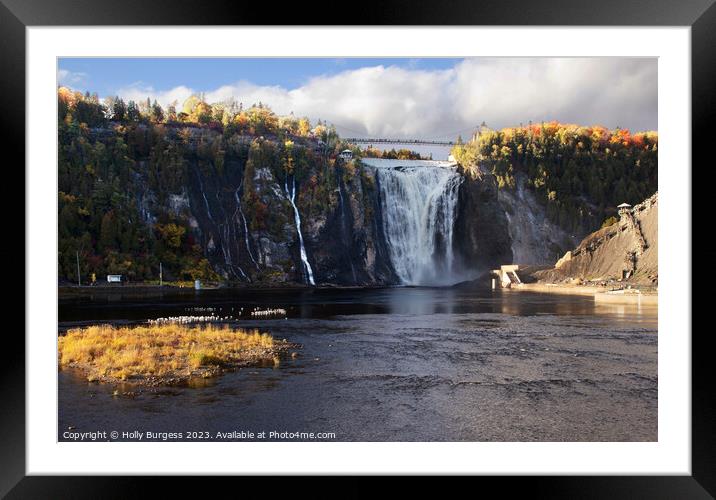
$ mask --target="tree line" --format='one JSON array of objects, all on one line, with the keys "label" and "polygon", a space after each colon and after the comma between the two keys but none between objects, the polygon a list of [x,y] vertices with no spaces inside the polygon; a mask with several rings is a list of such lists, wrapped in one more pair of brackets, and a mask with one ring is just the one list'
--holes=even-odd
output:
[{"label": "tree line", "polygon": [[553,122],[493,130],[483,126],[468,143],[459,142],[452,150],[453,157],[473,175],[479,175],[480,166],[495,175],[500,189],[516,190],[519,179],[524,179],[524,185],[536,195],[537,200],[545,205],[550,219],[569,231],[591,231],[616,214],[616,208],[620,203],[638,204],[658,190],[658,134],[654,131],[631,133],[626,129],[611,130],[598,126],[587,127]]}]

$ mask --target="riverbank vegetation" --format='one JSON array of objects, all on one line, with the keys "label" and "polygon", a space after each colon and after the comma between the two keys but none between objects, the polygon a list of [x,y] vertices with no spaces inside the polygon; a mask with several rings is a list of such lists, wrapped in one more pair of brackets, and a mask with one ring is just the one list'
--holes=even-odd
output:
[{"label": "riverbank vegetation", "polygon": [[518,178],[525,178],[525,186],[535,194],[538,201],[545,205],[550,219],[569,231],[590,230],[600,226],[606,218],[615,215],[617,206],[625,202],[635,205],[657,192],[658,150],[658,133],[653,131],[632,134],[626,129],[609,130],[598,126],[588,127],[552,122],[494,130],[484,127],[468,143],[456,145],[452,151],[453,156],[469,172],[477,176],[478,163],[494,174],[501,189],[516,190]]},{"label": "riverbank vegetation", "polygon": [[285,341],[277,341],[270,335],[256,330],[234,329],[227,325],[219,326],[211,324],[196,326],[177,323],[162,323],[129,327],[116,327],[109,325],[100,325],[69,330],[58,339],[58,355],[60,367],[73,367],[82,370],[90,381],[111,382],[125,382],[150,385],[185,383],[189,378],[214,376],[226,369],[272,362],[281,354],[286,352],[291,345]]}]

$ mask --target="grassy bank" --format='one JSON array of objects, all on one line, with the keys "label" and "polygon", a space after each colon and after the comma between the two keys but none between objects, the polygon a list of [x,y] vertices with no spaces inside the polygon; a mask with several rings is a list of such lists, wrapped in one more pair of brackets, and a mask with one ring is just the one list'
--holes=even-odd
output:
[{"label": "grassy bank", "polygon": [[149,385],[180,384],[194,377],[207,377],[214,376],[227,369],[278,361],[278,356],[293,346],[287,342],[276,340],[270,335],[257,330],[233,329],[228,326],[205,325],[195,326],[176,324],[161,324],[130,327],[115,327],[107,324],[68,330],[66,334],[58,339],[58,354],[60,367],[76,367],[86,373],[88,380],[113,383],[125,382]]}]

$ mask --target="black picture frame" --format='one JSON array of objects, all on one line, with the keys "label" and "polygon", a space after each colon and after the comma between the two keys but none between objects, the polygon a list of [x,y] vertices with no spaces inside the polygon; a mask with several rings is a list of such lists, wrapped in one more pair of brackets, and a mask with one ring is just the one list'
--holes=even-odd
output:
[{"label": "black picture frame", "polygon": [[[1,64],[0,76],[2,111],[2,141],[5,154],[13,152],[16,166],[25,164],[25,102],[26,28],[32,26],[126,26],[291,24],[304,25],[376,25],[611,26],[690,26],[692,39],[692,164],[700,166],[689,171],[688,166],[665,166],[661,168],[678,168],[692,177],[693,205],[684,209],[692,209],[692,236],[709,227],[709,186],[713,186],[714,169],[706,156],[716,131],[712,119],[716,106],[716,6],[713,0],[670,1],[666,0],[602,0],[598,2],[577,2],[573,0],[507,0],[480,2],[465,0],[417,3],[406,0],[391,0],[354,9],[348,14],[336,3],[319,1],[293,9],[262,2],[249,3],[218,0],[199,2],[184,0],[144,2],[137,0],[0,0]],[[716,494],[715,411],[709,343],[709,327],[692,334],[692,476],[539,477],[511,478],[481,478],[486,482],[493,482],[506,493],[526,487],[532,495],[554,498],[711,498]],[[4,359],[0,366],[0,458],[0,496],[11,498],[122,498],[144,492],[147,484],[162,479],[106,477],[25,477],[25,342],[18,334],[7,341]],[[714,262],[714,247],[692,243],[692,260]],[[186,490],[186,480],[174,478],[161,484],[163,496]],[[699,302],[710,298],[691,289],[693,303],[692,312],[704,314]],[[213,479],[212,490],[218,491],[226,480]],[[698,171],[699,183],[693,183],[693,175]],[[7,257],[17,261],[17,250]],[[692,332],[668,332],[687,336]]]}]

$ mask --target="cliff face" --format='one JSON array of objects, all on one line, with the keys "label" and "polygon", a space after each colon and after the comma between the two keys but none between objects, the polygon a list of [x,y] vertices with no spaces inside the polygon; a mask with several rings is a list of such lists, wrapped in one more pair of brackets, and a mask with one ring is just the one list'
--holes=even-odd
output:
[{"label": "cliff face", "polygon": [[341,164],[337,169],[337,186],[333,192],[335,201],[326,214],[319,214],[308,219],[307,224],[307,248],[315,264],[318,281],[322,283],[330,283],[346,285],[369,285],[398,283],[391,265],[383,230],[377,181],[374,171],[368,168],[356,168],[354,164],[349,165]]},{"label": "cliff face", "polygon": [[[300,240],[289,200],[293,179],[280,179],[267,167],[254,168],[247,174],[245,161],[235,158],[226,160],[224,176],[220,178],[210,169],[205,172],[194,162],[189,161],[189,181],[186,191],[173,197],[168,206],[186,217],[212,266],[226,279],[242,282],[282,283],[286,282],[307,283],[307,276],[301,258]],[[335,176],[324,205],[316,206],[309,193],[310,175],[296,183],[296,204],[300,214],[302,235],[307,258],[317,283],[345,285],[384,285],[400,284],[391,263],[381,210],[380,181],[374,168],[356,162],[339,163],[335,167]],[[511,232],[510,218],[500,197],[494,177],[487,172],[477,178],[465,177],[459,188],[453,242],[456,272],[467,279],[487,269],[512,261],[515,244]],[[272,215],[264,225],[257,224],[254,204]],[[246,182],[252,191],[247,193]]]},{"label": "cliff face", "polygon": [[479,273],[506,263],[513,262],[512,240],[509,230],[509,220],[507,214],[499,201],[500,196],[496,180],[492,174],[481,170],[476,177],[466,176],[460,187],[458,198],[458,207],[454,230],[454,248],[458,263],[466,273],[465,279],[469,279],[471,274]]},{"label": "cliff face", "polygon": [[[228,136],[210,128],[139,126],[67,131],[61,135],[60,238],[64,278],[74,273],[75,245],[94,248],[94,254],[83,257],[83,275],[98,272],[125,274],[132,280],[156,279],[161,261],[165,281],[195,279],[228,281],[232,284],[283,284],[387,285],[402,284],[391,258],[395,237],[389,243],[385,228],[391,212],[383,214],[388,192],[394,209],[404,193],[392,191],[383,171],[357,160],[331,159],[327,146],[311,137],[260,137],[236,134]],[[451,193],[434,204],[444,212],[454,204],[454,218],[437,232],[431,256],[435,274],[445,282],[469,279],[505,263],[544,264],[574,245],[572,238],[547,221],[545,209],[520,182],[514,191],[499,190],[494,176],[482,168],[475,176],[458,167],[459,183],[445,184]],[[416,251],[417,239],[401,252]],[[390,230],[400,233],[400,223],[394,223]],[[450,258],[448,269],[440,259]]]},{"label": "cliff face", "polygon": [[[396,283],[385,245],[375,175],[369,170],[339,161],[323,186],[314,186],[321,165],[307,163],[298,171],[283,178],[265,163],[230,157],[225,161],[223,175],[218,175],[214,168],[201,169],[199,162],[189,161],[189,181],[184,191],[175,196],[174,204],[181,207],[177,214],[186,218],[210,263],[223,278],[238,282],[255,283],[309,283],[308,275],[301,251],[301,238],[304,246],[304,254],[317,284],[368,285]],[[292,195],[298,211],[299,225],[290,199]],[[159,212],[168,206],[157,206]]]},{"label": "cliff face", "polygon": [[623,279],[630,283],[641,284],[658,284],[658,192],[645,201],[622,213],[618,222],[595,232],[584,238],[577,248],[559,260],[554,268],[534,273],[540,281],[557,282],[574,279],[601,281]]},{"label": "cliff face", "polygon": [[499,204],[506,217],[513,259],[509,262],[524,265],[540,265],[551,264],[569,248],[574,248],[584,234],[571,234],[549,220],[544,207],[538,203],[533,193],[525,188],[525,175],[517,175],[516,182],[516,188],[512,190],[500,189],[498,196]]}]

